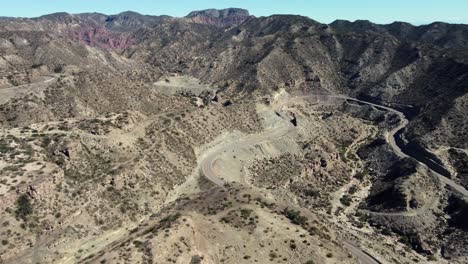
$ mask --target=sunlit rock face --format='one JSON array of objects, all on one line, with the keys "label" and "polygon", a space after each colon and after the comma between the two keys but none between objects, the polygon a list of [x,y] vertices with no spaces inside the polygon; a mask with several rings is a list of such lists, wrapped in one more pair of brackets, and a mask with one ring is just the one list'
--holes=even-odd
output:
[{"label": "sunlit rock face", "polygon": [[211,9],[199,11],[194,11],[189,14],[186,18],[190,21],[196,23],[212,25],[219,27],[230,27],[238,25],[242,23],[247,20],[251,16],[247,10],[234,8],[225,9],[221,10]]}]

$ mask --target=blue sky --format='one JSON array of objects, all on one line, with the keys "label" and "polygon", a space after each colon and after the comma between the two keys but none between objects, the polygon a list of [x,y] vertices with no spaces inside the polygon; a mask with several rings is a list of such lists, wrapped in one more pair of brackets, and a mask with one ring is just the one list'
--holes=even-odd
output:
[{"label": "blue sky", "polygon": [[404,21],[416,24],[422,24],[439,21],[468,24],[468,0],[199,0],[195,1],[183,0],[131,0],[127,1],[121,0],[1,0],[0,16],[11,16],[32,17],[50,13],[63,11],[71,13],[92,12],[99,12],[109,14],[114,14],[124,11],[131,10],[145,14],[158,15],[164,14],[174,16],[183,16],[193,10],[212,8],[238,7],[247,9],[257,16],[265,16],[273,14],[298,14],[310,17],[320,22],[329,23],[337,19],[345,19],[349,20],[366,19],[378,23],[389,23],[395,21]]}]

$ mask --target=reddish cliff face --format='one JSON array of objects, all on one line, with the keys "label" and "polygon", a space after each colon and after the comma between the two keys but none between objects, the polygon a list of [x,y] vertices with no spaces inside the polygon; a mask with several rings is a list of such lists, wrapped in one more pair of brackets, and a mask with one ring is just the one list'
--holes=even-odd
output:
[{"label": "reddish cliff face", "polygon": [[115,15],[108,15],[96,13],[85,13],[79,14],[57,13],[48,15],[26,21],[40,24],[47,28],[58,31],[57,33],[65,35],[73,40],[86,45],[107,49],[125,49],[137,43],[135,35],[135,31],[153,27],[154,25],[171,18],[164,16],[149,16],[143,15],[133,12],[128,11]]},{"label": "reddish cliff face", "polygon": [[107,29],[103,27],[80,27],[82,28],[70,30],[69,33],[70,37],[80,43],[95,47],[106,49],[125,49],[130,47],[136,43],[136,39],[129,33],[114,32]]},{"label": "reddish cliff face", "polygon": [[142,34],[145,34],[145,30],[150,31],[162,23],[173,21],[182,21],[192,23],[212,25],[221,28],[226,28],[239,25],[251,17],[247,10],[234,8],[220,10],[212,9],[191,12],[188,16],[181,18],[175,18],[167,16],[154,16],[144,15],[129,11],[114,15],[108,15],[97,13],[85,13],[79,14],[57,13],[30,19],[24,19],[21,26],[29,30],[33,29],[42,30],[42,28],[47,28],[57,33],[81,44],[109,50],[118,49],[122,50],[127,49],[139,43],[142,39]]}]

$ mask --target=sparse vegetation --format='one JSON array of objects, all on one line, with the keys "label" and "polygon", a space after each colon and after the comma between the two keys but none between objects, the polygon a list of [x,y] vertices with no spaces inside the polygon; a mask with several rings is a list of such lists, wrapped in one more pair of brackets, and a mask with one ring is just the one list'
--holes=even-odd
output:
[{"label": "sparse vegetation", "polygon": [[172,214],[165,217],[160,221],[160,226],[163,228],[169,228],[180,218],[181,214],[179,213],[174,213],[176,214]]},{"label": "sparse vegetation", "polygon": [[[209,10],[178,18],[144,16],[131,12],[111,16],[100,14],[55,14],[35,19],[0,18],[0,214],[1,258],[18,262],[141,263],[265,263],[304,263],[356,261],[356,250],[346,250],[343,239],[353,240],[364,253],[377,253],[391,263],[437,261],[440,257],[463,263],[466,230],[466,204],[462,189],[443,185],[466,185],[463,178],[468,162],[465,143],[468,70],[466,52],[468,29],[462,25],[430,24],[420,27],[399,23],[384,26],[365,21],[337,21],[329,25],[321,24],[306,17],[287,15],[255,18],[240,9],[221,11]],[[436,163],[450,168],[450,184],[414,159],[403,159],[396,155],[389,133],[403,123],[402,108],[410,122],[395,139],[415,151],[428,149],[427,156]]]},{"label": "sparse vegetation", "polygon": [[25,194],[22,195],[21,194],[17,200],[15,213],[16,217],[23,220],[23,221],[27,221],[28,216],[32,214],[33,212],[33,207],[30,200],[29,196]]},{"label": "sparse vegetation", "polygon": [[296,210],[286,208],[283,213],[284,213],[287,218],[293,223],[297,225],[302,225],[306,224],[307,220],[307,218],[301,215],[299,211],[294,211]]},{"label": "sparse vegetation", "polygon": [[351,196],[347,194],[343,195],[340,199],[340,201],[343,205],[347,206],[350,206],[352,202],[353,201]]}]

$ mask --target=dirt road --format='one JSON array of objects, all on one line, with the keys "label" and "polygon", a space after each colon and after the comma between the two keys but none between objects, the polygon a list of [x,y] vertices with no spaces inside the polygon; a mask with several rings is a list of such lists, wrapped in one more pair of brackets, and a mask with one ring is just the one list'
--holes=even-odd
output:
[{"label": "dirt road", "polygon": [[[40,90],[39,88],[45,89],[48,86],[43,84],[46,84],[52,82],[56,80],[56,76],[52,75],[50,76],[44,76],[46,79],[45,80],[29,84],[11,87],[0,89],[0,104],[6,103],[8,101],[12,98],[17,96],[26,94]],[[40,86],[45,86],[43,87]]]}]

